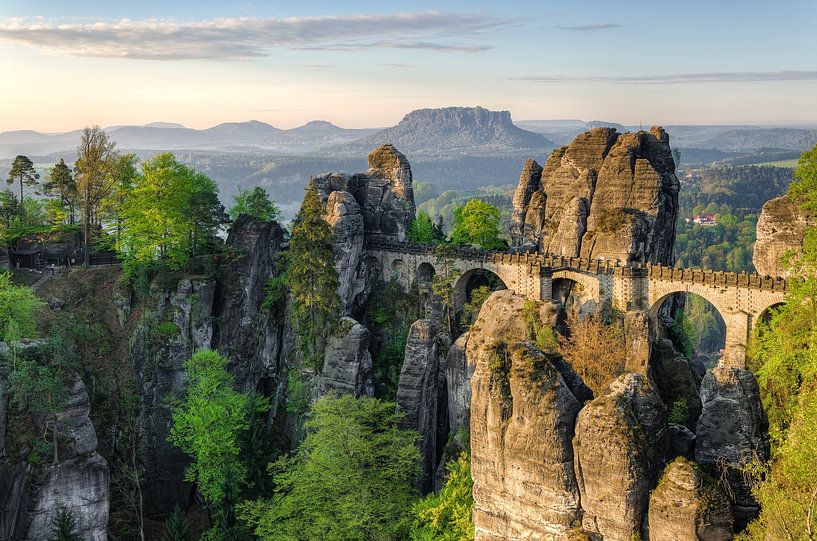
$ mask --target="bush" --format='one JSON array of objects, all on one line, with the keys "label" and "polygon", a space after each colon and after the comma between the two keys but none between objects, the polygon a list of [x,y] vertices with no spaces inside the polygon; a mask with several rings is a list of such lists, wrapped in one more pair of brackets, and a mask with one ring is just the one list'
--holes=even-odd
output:
[{"label": "bush", "polygon": [[689,421],[689,406],[686,400],[681,398],[672,403],[667,422],[682,425],[686,425]]},{"label": "bush", "polygon": [[569,336],[558,336],[559,351],[565,360],[570,364],[596,396],[602,394],[609,383],[623,372],[626,358],[626,348],[623,329],[619,323],[607,324],[597,315],[582,317],[570,314],[568,318]]},{"label": "bush", "polygon": [[446,464],[447,478],[445,485],[438,494],[432,494],[414,504],[413,509],[416,517],[411,536],[412,541],[460,541],[473,540],[475,535],[472,514],[474,503],[472,491],[473,487],[470,459],[467,453],[461,453],[457,459]]}]

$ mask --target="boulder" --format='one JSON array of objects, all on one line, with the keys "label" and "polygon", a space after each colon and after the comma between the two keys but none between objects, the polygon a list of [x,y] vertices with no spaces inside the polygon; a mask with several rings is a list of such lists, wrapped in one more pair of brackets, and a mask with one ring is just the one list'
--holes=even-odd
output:
[{"label": "boulder", "polygon": [[374,395],[372,359],[368,349],[370,338],[370,334],[367,328],[353,319],[344,317],[341,321],[338,329],[335,334],[329,337],[325,352],[324,363],[321,375],[324,392],[334,392],[338,394],[347,394],[357,397],[365,396],[370,397]]},{"label": "boulder", "polygon": [[733,537],[731,508],[728,500],[716,480],[707,475],[695,464],[683,458],[678,458],[668,465],[660,482],[650,496],[648,518],[649,541],[730,541]]},{"label": "boulder", "polygon": [[428,492],[433,488],[434,476],[446,441],[438,438],[439,433],[447,431],[445,402],[440,409],[440,394],[445,392],[444,375],[440,368],[438,345],[438,327],[433,320],[424,319],[413,322],[407,338],[404,362],[401,369],[396,396],[397,410],[405,414],[403,426],[416,431],[422,436],[419,443],[422,457],[422,469],[419,483],[421,491]]},{"label": "boulder", "polygon": [[611,384],[609,392],[586,405],[578,415],[573,442],[575,457],[575,468],[583,513],[582,522],[583,530],[607,540],[629,540],[640,532],[643,516],[646,510],[650,489],[662,467],[668,448],[668,433],[665,407],[645,376],[629,373],[621,376]]},{"label": "boulder", "polygon": [[685,457],[690,459],[694,457],[694,450],[696,435],[688,428],[681,424],[669,423],[668,428],[669,439],[670,457]]},{"label": "boulder", "polygon": [[697,423],[695,453],[695,462],[715,468],[727,479],[731,487],[730,497],[737,531],[757,515],[758,507],[751,493],[751,487],[740,469],[754,459],[767,460],[770,452],[767,419],[761,403],[758,384],[750,372],[743,369],[717,367],[704,377],[701,389],[702,411]]},{"label": "boulder", "polygon": [[580,405],[554,364],[555,356],[543,353],[525,341],[527,321],[524,312],[525,298],[508,291],[497,291],[486,300],[468,337],[466,347],[467,362],[476,367],[471,380],[471,446],[476,539],[487,540],[522,539],[556,539],[565,537],[579,516],[579,494],[573,467],[573,451],[571,443],[575,421]]},{"label": "boulder", "polygon": [[791,199],[788,194],[768,201],[764,204],[756,226],[757,239],[753,250],[753,263],[758,273],[764,276],[788,276],[787,272],[780,259],[788,252],[799,253],[802,249],[806,229],[814,225],[816,221],[804,212],[796,202]]}]

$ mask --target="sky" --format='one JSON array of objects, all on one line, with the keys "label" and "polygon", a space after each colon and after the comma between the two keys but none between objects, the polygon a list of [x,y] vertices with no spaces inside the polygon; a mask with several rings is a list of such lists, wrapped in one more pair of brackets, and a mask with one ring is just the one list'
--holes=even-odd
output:
[{"label": "sky", "polygon": [[24,129],[58,132],[95,124],[107,126],[165,121],[202,129],[226,121],[260,120],[284,129],[320,118],[349,128],[390,126],[415,108],[461,105],[511,111],[514,119],[582,119],[637,124],[816,124],[817,116],[817,3],[813,0],[687,0],[683,2],[585,0],[491,1],[340,1],[90,0],[0,0],[0,131]]}]

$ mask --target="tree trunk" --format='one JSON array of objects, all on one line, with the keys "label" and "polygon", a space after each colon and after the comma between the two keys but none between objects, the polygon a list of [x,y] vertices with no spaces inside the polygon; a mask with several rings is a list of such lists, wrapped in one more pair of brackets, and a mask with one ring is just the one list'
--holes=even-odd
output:
[{"label": "tree trunk", "polygon": [[23,178],[21,174],[19,181],[20,181],[20,202],[22,206],[24,196],[23,187]]},{"label": "tree trunk", "polygon": [[90,263],[89,248],[90,250],[90,210],[87,205],[83,210],[83,222],[84,242],[83,267],[89,267]]}]

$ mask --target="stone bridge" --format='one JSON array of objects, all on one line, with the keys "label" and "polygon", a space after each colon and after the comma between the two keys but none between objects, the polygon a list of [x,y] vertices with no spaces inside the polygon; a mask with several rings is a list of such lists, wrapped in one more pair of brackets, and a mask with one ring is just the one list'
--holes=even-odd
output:
[{"label": "stone bridge", "polygon": [[606,307],[628,314],[636,312],[649,315],[649,321],[656,325],[659,311],[666,300],[676,293],[692,293],[701,296],[714,306],[726,324],[726,341],[723,366],[744,367],[748,340],[757,323],[769,309],[784,302],[787,281],[781,278],[762,277],[758,274],[719,272],[694,269],[680,269],[648,264],[626,264],[612,260],[597,260],[546,255],[533,252],[516,253],[483,251],[469,248],[456,248],[444,257],[439,256],[434,247],[411,243],[367,239],[365,249],[368,255],[378,260],[381,266],[384,280],[395,280],[406,290],[417,284],[430,283],[435,274],[447,268],[453,279],[453,303],[460,308],[467,300],[467,284],[473,274],[482,270],[495,274],[509,290],[534,300],[554,300],[554,285],[562,281],[580,285],[583,296],[595,301],[595,309]]}]

